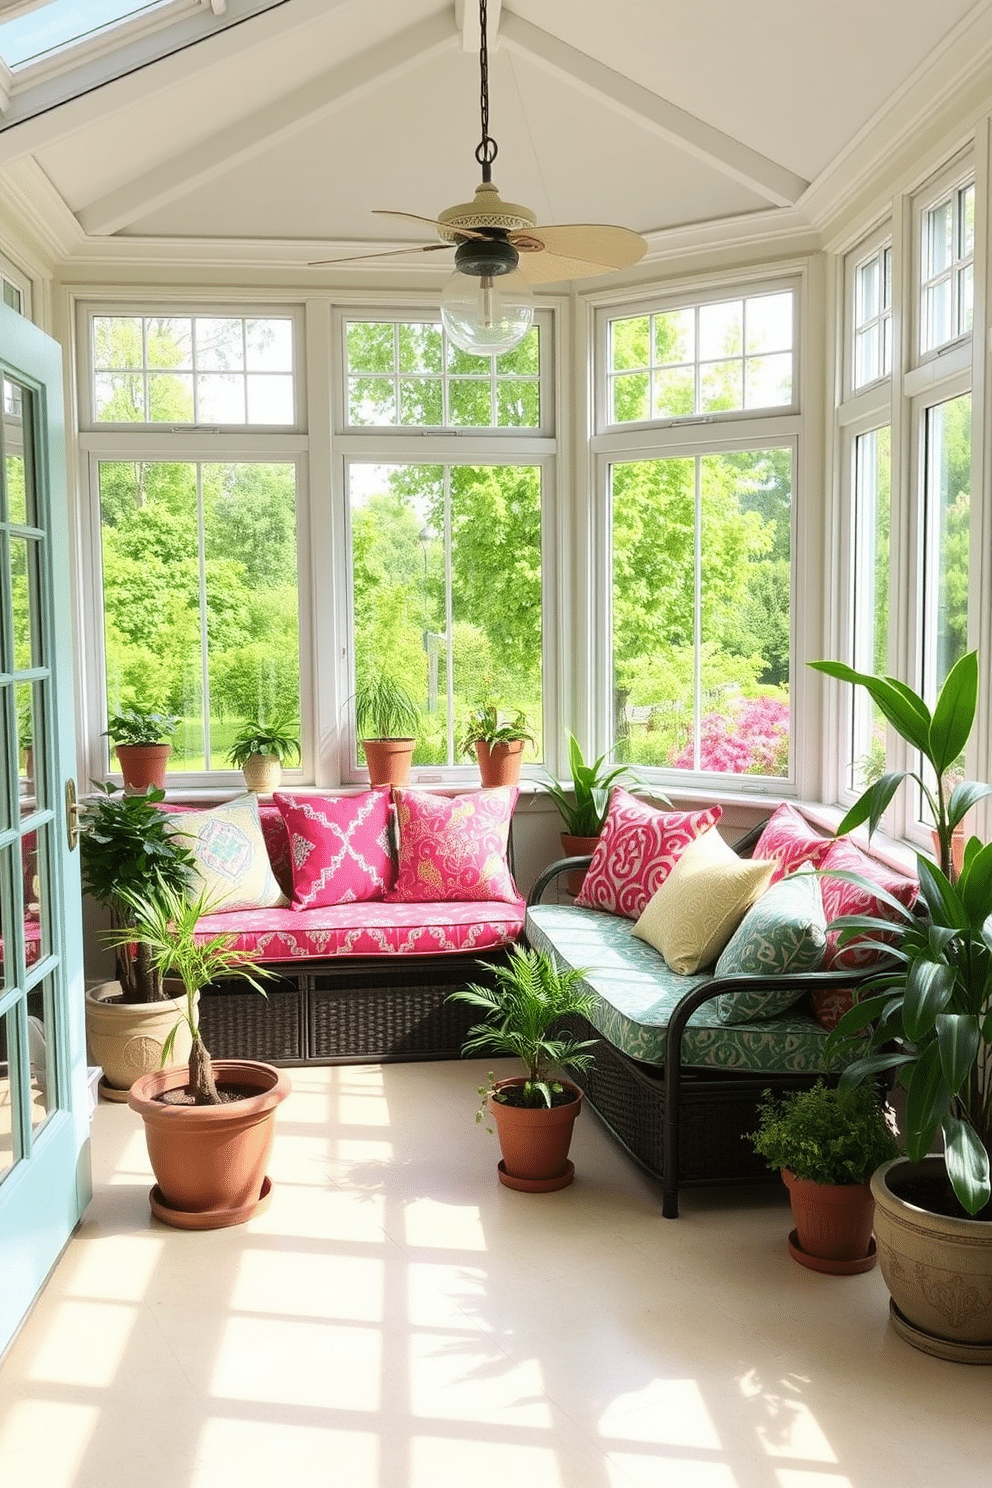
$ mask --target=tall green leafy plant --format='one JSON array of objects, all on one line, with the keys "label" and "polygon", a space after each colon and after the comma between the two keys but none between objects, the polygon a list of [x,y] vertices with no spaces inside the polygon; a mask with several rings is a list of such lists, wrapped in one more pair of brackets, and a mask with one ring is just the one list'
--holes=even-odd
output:
[{"label": "tall green leafy plant", "polygon": [[865,1052],[844,1070],[842,1085],[851,1086],[893,1070],[905,1091],[904,1137],[909,1160],[920,1162],[942,1133],[946,1171],[956,1197],[968,1215],[978,1214],[992,1199],[992,918],[992,847],[973,835],[965,846],[962,869],[955,882],[951,866],[951,833],[972,805],[992,792],[989,784],[962,780],[948,793],[945,778],[966,747],[975,718],[978,687],[977,654],[964,655],[949,673],[932,712],[918,693],[892,678],[867,675],[835,662],[812,663],[818,670],[865,688],[887,720],[930,766],[932,779],[912,770],[886,774],[863,793],[837,829],[840,834],[867,820],[872,832],[901,782],[908,777],[920,786],[933,814],[939,846],[939,866],[917,854],[917,870],[926,919],[906,910],[893,896],[853,874],[838,875],[865,886],[891,910],[902,933],[892,945],[893,921],[868,915],[841,917],[832,924],[847,938],[869,934],[867,944],[885,952],[889,964],[859,990],[858,999],[831,1036],[836,1043],[856,1038]]},{"label": "tall green leafy plant", "polygon": [[555,802],[568,835],[578,837],[596,837],[600,834],[607,815],[610,791],[613,785],[620,783],[635,785],[640,784],[639,777],[625,764],[608,765],[609,751],[601,755],[590,764],[586,762],[577,738],[569,731],[569,761],[572,780],[571,793],[546,769],[540,784]]}]

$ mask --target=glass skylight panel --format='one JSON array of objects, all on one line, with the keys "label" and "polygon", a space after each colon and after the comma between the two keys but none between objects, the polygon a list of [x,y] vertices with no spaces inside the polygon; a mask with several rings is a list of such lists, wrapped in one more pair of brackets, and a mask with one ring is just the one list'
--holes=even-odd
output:
[{"label": "glass skylight panel", "polygon": [[51,0],[46,4],[0,24],[0,55],[13,71],[52,53],[70,47],[143,13],[175,7],[175,0],[88,0]]}]

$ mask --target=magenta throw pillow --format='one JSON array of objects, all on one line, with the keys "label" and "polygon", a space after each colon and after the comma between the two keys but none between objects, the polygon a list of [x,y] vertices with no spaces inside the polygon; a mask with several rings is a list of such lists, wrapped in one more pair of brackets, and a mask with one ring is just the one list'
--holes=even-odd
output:
[{"label": "magenta throw pillow", "polygon": [[299,797],[277,793],[273,796],[286,824],[292,872],[292,907],[301,910],[344,903],[382,899],[395,881],[395,867],[391,851],[389,826],[390,794],[388,787],[356,795]]},{"label": "magenta throw pillow", "polygon": [[834,842],[834,838],[816,833],[797,809],[788,802],[781,804],[770,817],[753,851],[753,857],[772,861],[776,864],[772,879],[773,883],[791,874],[803,864],[810,863],[815,868],[819,868]]},{"label": "magenta throw pillow", "polygon": [[647,903],[668,876],[685,847],[704,831],[718,822],[722,813],[719,806],[687,813],[659,810],[634,797],[618,785],[611,792],[606,821],[575,904],[638,919]]},{"label": "magenta throw pillow", "polygon": [[822,901],[827,923],[827,945],[822,970],[867,967],[880,958],[880,952],[859,946],[859,940],[882,938],[868,931],[842,946],[838,945],[841,932],[831,929],[831,922],[843,915],[870,915],[894,921],[898,918],[896,911],[865,888],[831,876],[832,869],[855,873],[886,890],[909,910],[918,896],[918,882],[885,867],[865,853],[853,842],[846,838],[833,839],[820,865]]},{"label": "magenta throw pillow", "polygon": [[386,898],[398,902],[479,901],[515,901],[519,896],[507,863],[509,827],[518,794],[517,786],[488,789],[450,798],[415,789],[394,789],[399,839],[399,859],[396,886]]}]

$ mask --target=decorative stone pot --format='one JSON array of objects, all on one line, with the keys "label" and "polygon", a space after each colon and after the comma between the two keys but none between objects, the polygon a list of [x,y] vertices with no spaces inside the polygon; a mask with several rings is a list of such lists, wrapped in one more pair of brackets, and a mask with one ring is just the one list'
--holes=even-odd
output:
[{"label": "decorative stone pot", "polygon": [[246,762],[242,771],[248,792],[268,794],[278,790],[282,777],[282,768],[278,755],[265,753],[251,755]]},{"label": "decorative stone pot", "polygon": [[143,794],[151,784],[160,789],[165,789],[166,765],[172,746],[167,743],[132,745],[117,744],[115,748],[123,777],[126,794]]},{"label": "decorative stone pot", "polygon": [[149,1003],[126,1003],[112,1000],[121,997],[120,981],[110,981],[87,990],[85,996],[86,1030],[90,1063],[101,1066],[105,1075],[100,1084],[100,1094],[113,1101],[125,1102],[130,1087],[136,1078],[160,1069],[163,1045],[174,1027],[177,1031],[171,1057],[178,1063],[189,1059],[191,1037],[184,1016],[186,1002],[184,994]]},{"label": "decorative stone pot", "polygon": [[485,789],[517,784],[520,778],[523,754],[526,740],[518,740],[491,745],[478,739],[475,745],[480,770],[481,784]]},{"label": "decorative stone pot", "polygon": [[[572,1082],[558,1081],[574,1098],[562,1105],[529,1107],[512,1106],[488,1096],[487,1105],[495,1124],[503,1156],[498,1169],[499,1181],[507,1187],[532,1192],[555,1191],[572,1183],[575,1168],[568,1158],[573,1125],[581,1110],[582,1092]],[[526,1083],[525,1077],[513,1077],[496,1082],[495,1090],[521,1086]]]},{"label": "decorative stone pot", "polygon": [[870,1270],[876,1263],[876,1251],[872,1239],[875,1204],[869,1183],[831,1185],[798,1178],[791,1170],[781,1169],[781,1175],[789,1191],[793,1216],[796,1225],[789,1242],[790,1253],[795,1260],[810,1269],[831,1274],[854,1274]]},{"label": "decorative stone pot", "polygon": [[412,759],[416,741],[412,738],[362,740],[371,786],[405,786],[409,781]]},{"label": "decorative stone pot", "polygon": [[267,1205],[271,1188],[266,1172],[273,1142],[275,1110],[291,1089],[288,1073],[273,1066],[249,1060],[214,1060],[213,1065],[217,1085],[248,1093],[218,1105],[203,1106],[166,1103],[158,1097],[186,1089],[189,1069],[178,1065],[143,1076],[133,1084],[127,1102],[144,1120],[147,1147],[156,1183],[150,1194],[151,1211],[160,1219],[176,1228],[207,1229],[226,1227],[244,1222]]},{"label": "decorative stone pot", "polygon": [[[560,838],[564,856],[591,856],[599,842],[599,837],[575,836],[561,831]],[[566,890],[574,898],[579,894],[586,873],[580,869],[566,875]]]},{"label": "decorative stone pot", "polygon": [[900,1157],[877,1169],[870,1182],[876,1205],[875,1231],[882,1273],[891,1294],[890,1313],[894,1327],[907,1342],[929,1354],[958,1362],[992,1364],[992,1220],[944,1216],[898,1195],[899,1183],[916,1178],[938,1181],[945,1172],[942,1157],[929,1157],[917,1166]]}]

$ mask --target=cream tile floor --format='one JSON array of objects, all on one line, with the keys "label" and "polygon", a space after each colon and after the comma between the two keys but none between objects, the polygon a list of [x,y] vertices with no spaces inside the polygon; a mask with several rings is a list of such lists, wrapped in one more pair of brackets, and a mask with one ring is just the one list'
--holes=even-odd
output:
[{"label": "cream tile floor", "polygon": [[196,1234],[171,1231],[150,1218],[146,1196],[150,1181],[141,1129],[127,1107],[100,1104],[92,1125],[95,1197],[77,1234],[0,1370],[0,1483],[6,1488],[114,1488],[149,1482],[167,1488],[462,1488],[879,1488],[935,1488],[979,1480],[992,1443],[990,1371],[936,1361],[907,1347],[887,1327],[887,1295],[879,1273],[835,1279],[806,1271],[788,1258],[788,1203],[778,1187],[685,1194],[680,1220],[661,1220],[657,1193],[587,1112],[575,1128],[576,1183],[557,1195],[521,1195],[497,1185],[495,1140],[472,1123],[482,1064],[448,1064],[298,1070],[279,1119],[269,1212],[236,1229]]}]

